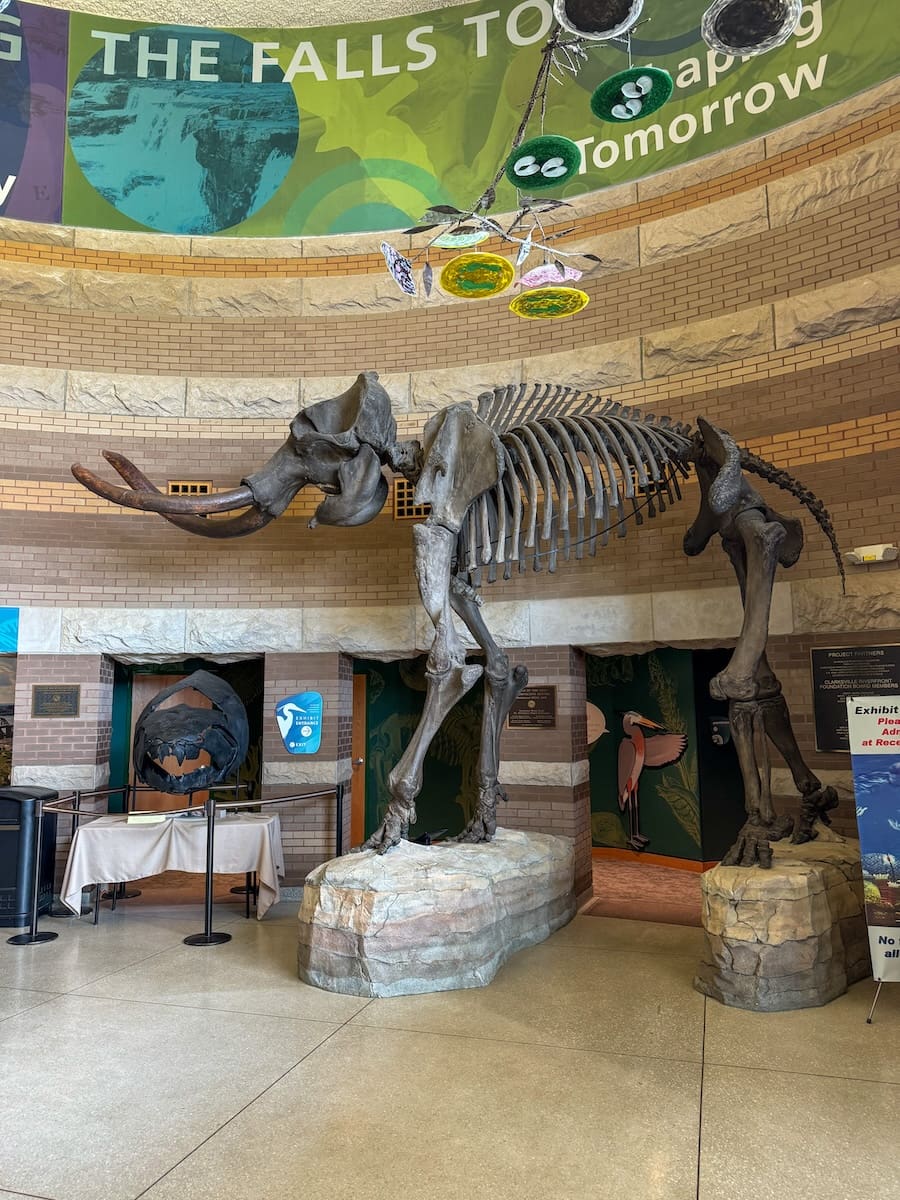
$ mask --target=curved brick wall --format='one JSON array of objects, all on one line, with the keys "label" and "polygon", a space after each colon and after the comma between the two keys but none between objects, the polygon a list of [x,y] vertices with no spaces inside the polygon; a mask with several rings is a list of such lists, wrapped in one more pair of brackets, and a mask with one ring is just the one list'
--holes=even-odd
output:
[{"label": "curved brick wall", "polygon": [[[648,180],[582,198],[568,243],[600,255],[604,265],[585,283],[593,303],[573,321],[537,325],[512,318],[504,301],[409,301],[385,276],[376,236],[263,242],[106,233],[0,221],[0,553],[0,603],[23,606],[22,656],[268,652],[279,655],[403,654],[428,643],[412,580],[409,526],[385,514],[365,529],[309,531],[305,524],[316,498],[304,496],[277,524],[248,540],[219,547],[97,501],[74,484],[67,469],[76,460],[98,468],[102,447],[119,448],[157,479],[201,477],[228,486],[274,449],[298,405],[339,391],[359,369],[378,368],[394,398],[402,435],[417,434],[431,410],[493,385],[524,379],[560,380],[690,420],[699,412],[726,426],[761,455],[794,471],[828,504],[843,546],[896,540],[900,518],[898,365],[900,268],[896,267],[900,105],[896,87],[889,84],[758,141]],[[730,569],[715,551],[688,563],[679,547],[698,495],[690,484],[684,503],[591,559],[492,586],[487,595],[501,639],[511,645],[632,646],[727,643],[740,624]],[[808,749],[812,743],[807,651],[814,642],[898,640],[900,603],[894,566],[853,573],[842,601],[827,543],[807,519],[808,551],[777,588],[773,649]],[[821,768],[845,768],[838,756],[813,756]],[[330,748],[331,778],[344,748]]]}]

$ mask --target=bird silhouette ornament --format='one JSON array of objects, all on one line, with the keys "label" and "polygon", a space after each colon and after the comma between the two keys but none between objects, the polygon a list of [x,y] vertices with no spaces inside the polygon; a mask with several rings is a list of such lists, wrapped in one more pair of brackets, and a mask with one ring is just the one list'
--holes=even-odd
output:
[{"label": "bird silhouette ornament", "polygon": [[[641,775],[645,768],[661,769],[678,762],[685,753],[688,739],[686,735],[667,731],[663,726],[635,711],[621,712],[624,738],[619,747],[618,758],[618,799],[620,811],[628,813],[628,844],[636,851],[644,851],[650,840],[639,830],[639,788]],[[650,737],[644,735],[645,729],[651,731]]]}]

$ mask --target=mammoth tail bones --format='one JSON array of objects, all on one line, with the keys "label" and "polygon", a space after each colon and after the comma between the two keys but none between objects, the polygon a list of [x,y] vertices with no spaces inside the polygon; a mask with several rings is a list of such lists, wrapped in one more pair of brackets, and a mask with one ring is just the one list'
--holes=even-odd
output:
[{"label": "mammoth tail bones", "polygon": [[[804,544],[801,522],[772,509],[746,478],[749,473],[777,486],[805,505],[830,543],[843,582],[843,568],[831,519],[822,502],[791,476],[737,445],[729,434],[700,418],[695,428],[560,385],[502,386],[478,396],[477,405],[454,404],[432,416],[419,440],[399,441],[389,398],[374,372],[363,372],[344,394],[306,407],[292,420],[288,438],[265,465],[232,490],[199,498],[165,496],[132,462],[110,451],[103,454],[128,486],[113,485],[77,464],[72,473],[87,489],[115,503],[159,515],[179,528],[205,537],[230,538],[259,530],[284,512],[300,489],[311,484],[325,495],[309,525],[360,525],[379,515],[389,493],[384,467],[415,484],[414,503],[430,506],[430,516],[413,528],[416,576],[422,602],[434,627],[423,714],[409,745],[389,775],[390,800],[382,823],[363,846],[383,853],[406,836],[414,820],[427,749],[448,712],[484,674],[485,697],[478,765],[477,808],[460,840],[490,841],[496,829],[500,733],[512,703],[528,680],[526,668],[513,665],[494,640],[482,615],[480,587],[514,571],[557,569],[560,561],[583,558],[681,499],[681,481],[694,469],[700,487],[700,508],[684,539],[684,553],[697,556],[717,534],[737,576],[743,604],[743,625],[729,664],[710,684],[713,695],[727,702],[745,789],[747,821],[724,861],[742,865],[771,865],[771,842],[792,832],[795,842],[814,838],[816,818],[826,820],[838,797],[811,772],[798,749],[782,689],[765,656],[775,568],[794,565]],[[803,803],[799,820],[776,816],[770,790],[768,744],[774,745],[788,766]],[[455,613],[484,653],[484,666],[469,663],[452,619]]]}]

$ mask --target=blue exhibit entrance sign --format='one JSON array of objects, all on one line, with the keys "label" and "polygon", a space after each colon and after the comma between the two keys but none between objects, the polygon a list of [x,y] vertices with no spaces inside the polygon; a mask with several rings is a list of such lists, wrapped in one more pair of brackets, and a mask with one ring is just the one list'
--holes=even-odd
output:
[{"label": "blue exhibit entrance sign", "polygon": [[320,748],[322,731],[323,701],[321,694],[314,692],[303,692],[281,700],[276,704],[275,711],[280,732],[286,749],[292,754],[315,754]]},{"label": "blue exhibit entrance sign", "polygon": [[0,653],[16,653],[17,649],[19,614],[19,608],[0,608]]}]

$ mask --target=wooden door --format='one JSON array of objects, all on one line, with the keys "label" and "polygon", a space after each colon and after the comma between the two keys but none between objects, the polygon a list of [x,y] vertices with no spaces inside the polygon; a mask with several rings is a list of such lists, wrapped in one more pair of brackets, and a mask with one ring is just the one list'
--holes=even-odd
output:
[{"label": "wooden door", "polygon": [[351,797],[351,846],[359,846],[365,839],[365,764],[367,748],[366,701],[366,675],[354,674],[353,682],[351,749],[352,762]]},{"label": "wooden door", "polygon": [[[188,676],[182,675],[146,675],[138,674],[133,677],[132,690],[132,713],[130,745],[133,752],[134,732],[138,718],[148,703],[161,691]],[[136,808],[147,810],[177,810],[188,806],[188,798],[184,795],[144,790],[137,793]],[[212,700],[189,687],[167,698],[160,707],[169,708],[181,704],[201,708],[212,708]],[[187,760],[179,767],[175,758],[164,760],[163,766],[179,773],[186,773],[209,760],[201,755],[198,759]],[[193,796],[193,805],[202,805],[208,797],[208,791],[196,791]],[[132,753],[129,758],[129,781],[134,784],[135,778]]]}]

